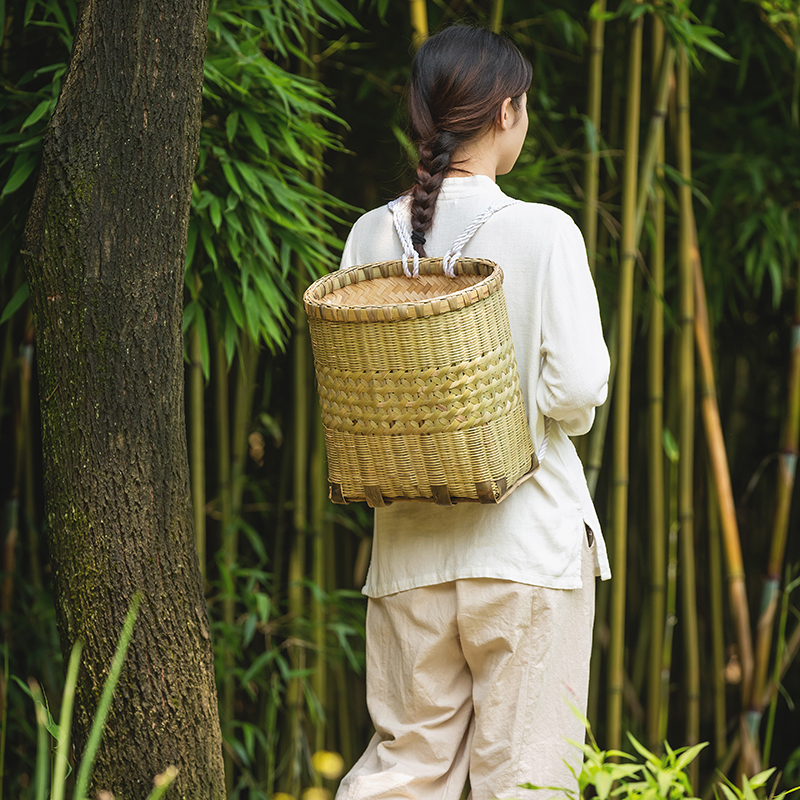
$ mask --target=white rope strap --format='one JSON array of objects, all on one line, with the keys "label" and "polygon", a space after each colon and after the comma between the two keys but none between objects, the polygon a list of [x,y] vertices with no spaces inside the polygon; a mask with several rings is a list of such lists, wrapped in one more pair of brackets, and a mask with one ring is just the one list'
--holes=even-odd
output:
[{"label": "white rope strap", "polygon": [[536,453],[539,464],[543,462],[547,450],[549,439],[551,423],[552,421],[550,417],[545,417],[545,430],[543,438],[539,448]]},{"label": "white rope strap", "polygon": [[506,207],[521,202],[511,198],[504,198],[495,202],[477,216],[467,227],[455,241],[443,258],[443,269],[446,275],[450,277],[455,277],[454,267],[456,262],[461,256],[463,248],[481,226],[485,222],[496,212]]},{"label": "white rope strap", "polygon": [[[406,222],[402,219],[400,214],[395,212],[402,201],[410,199],[406,197],[400,197],[388,202],[388,208],[392,214],[394,225],[403,247],[403,254],[401,258],[404,272],[407,277],[419,277],[419,255],[413,245],[411,237],[411,232]],[[409,270],[408,263],[409,257],[412,261],[412,270]]]}]

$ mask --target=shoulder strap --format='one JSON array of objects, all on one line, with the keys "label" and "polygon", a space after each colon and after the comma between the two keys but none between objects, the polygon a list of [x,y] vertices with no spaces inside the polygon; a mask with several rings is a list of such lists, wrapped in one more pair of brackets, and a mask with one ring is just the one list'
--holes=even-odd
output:
[{"label": "shoulder strap", "polygon": [[[419,277],[419,255],[413,246],[410,229],[400,214],[396,212],[402,202],[411,199],[407,196],[402,196],[393,200],[388,203],[388,209],[392,214],[394,225],[403,247],[402,264],[405,275],[409,277]],[[408,259],[412,260],[413,269],[409,271],[408,264]]]},{"label": "shoulder strap", "polygon": [[450,277],[455,277],[454,267],[461,254],[463,248],[482,225],[496,212],[506,207],[521,202],[515,199],[505,197],[495,202],[479,214],[475,218],[455,241],[443,258],[443,271]]},{"label": "shoulder strap", "polygon": [[[481,226],[496,212],[506,207],[521,202],[512,198],[503,197],[478,214],[475,218],[455,241],[443,258],[443,270],[448,277],[455,277],[454,267],[461,254],[463,248]],[[402,263],[405,274],[410,277],[419,277],[419,256],[413,245],[409,226],[398,212],[401,203],[408,206],[408,196],[403,196],[388,202],[388,208],[392,214],[394,225],[403,247]],[[412,270],[408,266],[409,258],[412,263]]]}]

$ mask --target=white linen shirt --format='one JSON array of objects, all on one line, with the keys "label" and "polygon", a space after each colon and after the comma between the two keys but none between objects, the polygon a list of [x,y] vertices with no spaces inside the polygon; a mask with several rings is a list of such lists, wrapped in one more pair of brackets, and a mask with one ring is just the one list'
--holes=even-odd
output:
[{"label": "white linen shirt", "polygon": [[[463,578],[494,578],[551,588],[571,589],[581,587],[581,550],[586,523],[594,533],[595,573],[605,579],[611,576],[605,544],[580,461],[569,436],[586,433],[592,425],[595,408],[606,400],[609,365],[596,294],[581,233],[568,215],[552,206],[518,202],[495,213],[463,249],[463,255],[490,259],[502,266],[503,285],[525,407],[535,446],[540,451],[546,415],[552,419],[546,452],[536,473],[498,505],[463,503],[449,508],[421,502],[399,502],[375,510],[373,550],[363,593],[373,598]],[[478,213],[506,196],[490,177],[478,175],[444,179],[425,247],[428,256],[442,256]],[[358,218],[347,239],[341,262],[342,267],[400,258],[402,248],[389,210],[385,205]]]}]

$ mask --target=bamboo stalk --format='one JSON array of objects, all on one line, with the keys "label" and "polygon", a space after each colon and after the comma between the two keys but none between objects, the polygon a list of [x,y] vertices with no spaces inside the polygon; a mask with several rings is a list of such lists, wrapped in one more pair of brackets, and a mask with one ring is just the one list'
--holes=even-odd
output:
[{"label": "bamboo stalk", "polygon": [[428,24],[427,17],[426,0],[409,0],[410,6],[410,13],[412,29],[412,46],[414,50],[418,49],[421,44],[428,38]]},{"label": "bamboo stalk", "polygon": [[632,23],[629,54],[622,213],[621,254],[618,307],[620,332],[615,393],[614,440],[613,533],[613,570],[615,578],[612,590],[610,619],[611,635],[609,662],[607,733],[609,748],[618,750],[622,743],[622,704],[624,683],[625,608],[629,467],[630,388],[631,374],[633,277],[636,255],[635,228],[641,81],[642,35],[643,20],[640,16]]},{"label": "bamboo stalk", "polygon": [[[777,682],[780,680],[779,668],[786,648],[786,629],[789,606],[789,597],[792,591],[800,585],[800,578],[791,579],[791,570],[787,569],[785,588],[782,594],[781,610],[778,628],[778,638],[773,675],[773,680]],[[765,732],[762,759],[763,764],[769,764],[772,740],[774,731],[777,706],[777,693],[771,699],[769,705],[769,713]]]},{"label": "bamboo stalk", "polygon": [[[312,562],[312,580],[319,590],[312,598],[311,611],[315,648],[315,670],[312,677],[312,688],[321,708],[327,710],[328,693],[326,632],[327,610],[325,598],[327,594],[327,566],[329,562],[329,527],[326,520],[326,513],[328,502],[328,490],[324,432],[320,416],[316,414],[313,423],[313,445],[311,457],[311,478],[312,486],[311,509],[311,532],[313,539]],[[326,750],[327,712],[324,718],[317,721],[315,728],[315,750]],[[306,377],[310,384],[313,380],[310,374]]]},{"label": "bamboo stalk", "polygon": [[669,519],[666,597],[665,598],[665,619],[663,633],[659,710],[658,723],[658,739],[661,743],[666,740],[669,714],[669,690],[672,660],[672,644],[676,622],[679,520],[678,508],[679,498],[679,452],[674,447],[674,442],[670,436],[671,446],[666,449],[670,464]]},{"label": "bamboo stalk", "polygon": [[[589,65],[588,80],[589,86],[587,116],[596,134],[595,146],[598,144],[601,119],[602,79],[605,22],[603,17],[606,7],[606,0],[600,0],[597,4],[598,14],[592,19],[590,30]],[[589,146],[587,150],[584,173],[584,189],[583,230],[591,274],[595,275],[597,248],[599,170],[599,154],[597,148]]]},{"label": "bamboo stalk", "polygon": [[[591,496],[595,497],[597,483],[602,464],[606,435],[614,391],[617,358],[612,357],[609,379],[609,395],[605,403],[597,409],[594,423],[589,436],[589,452],[585,470],[587,483]],[[612,319],[611,329],[608,338],[609,353],[617,354],[619,337],[619,315],[615,313]]]},{"label": "bamboo stalk", "polygon": [[[791,636],[786,642],[782,657],[776,667],[774,678],[768,683],[759,699],[759,707],[763,709],[770,704],[779,691],[783,677],[800,650],[800,624],[796,624]],[[743,732],[750,734],[744,726],[740,725],[739,731],[726,752],[724,760],[717,764],[717,771],[723,774],[728,772],[742,748],[742,742]],[[713,794],[717,781],[713,780],[702,794],[703,800],[709,800]]]},{"label": "bamboo stalk", "polygon": [[[679,503],[681,552],[682,626],[684,634],[685,680],[687,704],[686,713],[686,744],[691,746],[699,742],[700,680],[694,539],[694,499],[693,494],[694,472],[695,369],[693,336],[694,318],[694,295],[692,241],[691,148],[689,114],[689,79],[688,56],[683,49],[679,57],[677,73],[677,149],[678,165],[683,181],[679,188],[680,218],[679,283],[680,299],[680,426]],[[692,785],[697,785],[698,761],[693,761],[690,767],[690,778]]]},{"label": "bamboo stalk", "polygon": [[[718,407],[710,344],[710,332],[704,283],[695,227],[693,222],[693,254],[696,304],[695,325],[696,346],[701,368],[701,405],[705,435],[709,452],[719,504],[731,607],[734,618],[742,672],[742,698],[744,709],[750,697],[753,678],[753,654],[749,613],[742,554],[727,458]],[[758,757],[744,713],[739,725],[746,765],[749,774],[756,774]]]},{"label": "bamboo stalk", "polygon": [[[232,587],[233,583],[232,572],[236,555],[234,546],[231,483],[230,425],[229,401],[229,367],[222,338],[217,334],[217,354],[215,366],[216,422],[218,474],[221,520],[220,568],[222,572],[223,596],[221,603],[223,622],[228,629],[233,626],[235,618],[235,599]],[[226,632],[221,641],[223,667],[221,701],[221,721],[224,733],[229,733],[234,719],[235,705],[234,654]],[[229,750],[225,748],[224,752],[226,791],[229,796],[233,790],[233,759]]]},{"label": "bamboo stalk", "polygon": [[503,14],[504,0],[493,0],[490,27],[493,32],[500,33],[502,26],[502,18]]},{"label": "bamboo stalk", "polygon": [[39,538],[36,520],[37,502],[35,492],[34,455],[35,451],[34,426],[32,419],[31,390],[34,356],[34,336],[32,316],[28,311],[25,327],[25,334],[20,353],[20,419],[22,472],[19,478],[21,482],[19,487],[27,536],[32,587],[37,591],[42,588],[42,569],[39,554]]},{"label": "bamboo stalk", "polygon": [[199,329],[195,323],[190,336],[189,424],[190,434],[190,473],[195,541],[201,575],[205,584],[207,573],[206,530],[206,486],[205,463],[205,413],[204,394],[205,382],[202,367],[201,345]]},{"label": "bamboo stalk", "polygon": [[719,507],[713,482],[713,476],[709,468],[708,482],[709,552],[709,581],[711,616],[712,653],[714,697],[714,726],[715,760],[719,762],[725,755],[727,743],[726,686],[724,673],[725,663],[724,640],[724,590],[722,557],[720,537]]},{"label": "bamboo stalk", "polygon": [[[636,241],[639,241],[649,195],[652,184],[652,177],[657,163],[663,163],[663,128],[667,112],[670,84],[676,52],[668,40],[664,45],[661,57],[659,61],[658,76],[655,84],[654,101],[647,138],[642,160],[641,175],[637,200],[636,217]],[[661,154],[661,162],[657,159]],[[663,43],[663,28],[661,38]]]},{"label": "bamboo stalk", "polygon": [[[297,635],[306,611],[306,594],[303,583],[305,575],[308,526],[309,398],[307,375],[310,369],[310,344],[304,311],[301,302],[296,310],[293,364],[293,388],[294,406],[293,429],[293,520],[294,536],[289,557],[288,588],[288,614]],[[294,797],[299,796],[301,785],[304,715],[302,680],[298,677],[292,677],[287,688],[287,719],[289,734],[289,759],[287,791]],[[299,672],[306,668],[306,649],[296,643],[290,650],[293,669]],[[305,271],[300,269],[296,283],[296,291],[299,297],[305,286]],[[296,635],[296,642],[302,641],[302,636]]]},{"label": "bamboo stalk", "polygon": [[[259,346],[246,335],[243,335],[238,354],[236,374],[236,386],[233,417],[231,427],[231,511],[233,519],[240,514],[245,483],[245,471],[249,445],[248,441],[256,384],[259,353]],[[232,551],[238,555],[238,535],[235,529],[232,533]]]},{"label": "bamboo stalk", "polygon": [[[664,169],[657,168],[658,180],[651,201],[650,212],[654,228],[650,264],[652,278],[648,348],[648,476],[650,563],[650,600],[651,644],[648,676],[647,735],[650,749],[659,747],[659,710],[661,702],[661,673],[663,661],[663,634],[665,622],[666,538],[664,484],[663,425],[664,385],[664,299],[665,209],[664,193],[660,181]],[[664,27],[656,18],[653,25],[653,69],[660,68],[664,49]],[[655,163],[664,163],[664,139],[662,126],[656,136]],[[661,86],[657,83],[656,94]]]},{"label": "bamboo stalk", "polygon": [[787,405],[780,451],[777,493],[768,568],[763,585],[760,616],[757,624],[752,706],[756,705],[755,700],[761,696],[767,678],[774,620],[778,604],[780,579],[788,534],[800,434],[800,251],[798,257],[798,277],[792,333],[792,344],[787,391]]}]

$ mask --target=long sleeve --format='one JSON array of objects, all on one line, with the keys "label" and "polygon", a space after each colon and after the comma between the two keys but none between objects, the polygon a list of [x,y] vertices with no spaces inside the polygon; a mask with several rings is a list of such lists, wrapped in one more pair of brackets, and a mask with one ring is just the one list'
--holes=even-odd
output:
[{"label": "long sleeve", "polygon": [[562,228],[555,237],[543,289],[541,315],[541,373],[537,389],[537,402],[542,414],[559,421],[564,432],[571,436],[586,433],[591,427],[594,417],[594,408],[605,401],[607,394],[610,360],[603,336],[596,291],[588,265],[583,237],[574,222],[564,214]]}]

